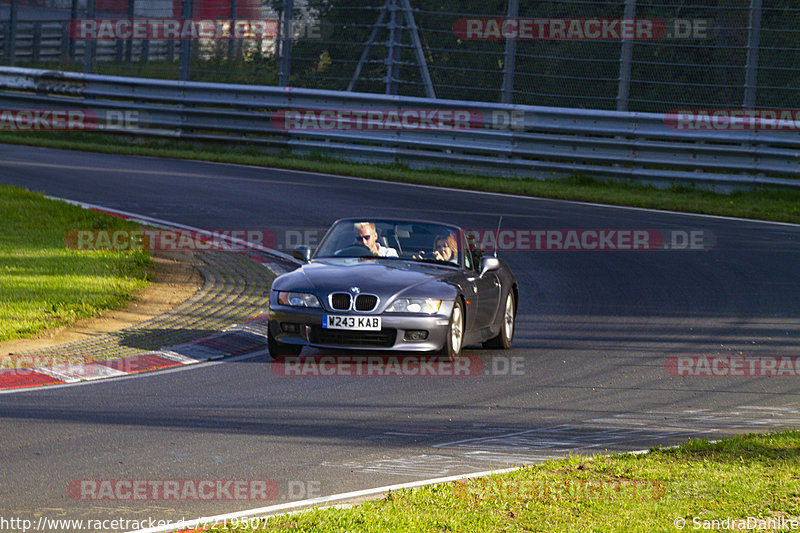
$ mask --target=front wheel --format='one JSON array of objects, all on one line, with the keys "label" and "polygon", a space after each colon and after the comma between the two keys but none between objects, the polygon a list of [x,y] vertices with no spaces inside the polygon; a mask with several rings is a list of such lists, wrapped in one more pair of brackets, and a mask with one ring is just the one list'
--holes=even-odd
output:
[{"label": "front wheel", "polygon": [[298,356],[302,349],[302,345],[297,345],[281,343],[275,340],[270,330],[268,328],[268,348],[270,355],[273,359],[278,360],[291,356]]},{"label": "front wheel", "polygon": [[510,291],[507,296],[503,313],[503,320],[500,331],[497,336],[487,340],[482,343],[484,348],[495,349],[509,349],[512,344],[515,326],[515,308],[513,292]]},{"label": "front wheel", "polygon": [[443,347],[439,353],[452,359],[460,354],[463,342],[464,329],[463,308],[460,301],[456,299],[452,313],[445,343]]}]

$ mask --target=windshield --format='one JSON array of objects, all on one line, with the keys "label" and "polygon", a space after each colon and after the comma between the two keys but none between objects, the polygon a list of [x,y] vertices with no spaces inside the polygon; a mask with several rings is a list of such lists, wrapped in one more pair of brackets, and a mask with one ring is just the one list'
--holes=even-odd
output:
[{"label": "windshield", "polygon": [[314,255],[315,258],[328,257],[384,257],[456,265],[461,265],[462,239],[459,228],[439,224],[366,219],[341,221],[333,226],[328,232]]}]

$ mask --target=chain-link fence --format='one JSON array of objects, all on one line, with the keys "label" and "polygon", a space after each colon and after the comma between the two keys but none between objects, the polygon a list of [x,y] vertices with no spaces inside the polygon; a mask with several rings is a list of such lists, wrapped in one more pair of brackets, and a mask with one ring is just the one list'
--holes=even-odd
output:
[{"label": "chain-link fence", "polygon": [[0,4],[2,64],[135,76],[328,89],[547,106],[661,112],[682,108],[792,108],[800,98],[800,5],[794,0],[583,0],[523,2],[516,0],[455,1],[451,0],[34,0],[7,0]]}]

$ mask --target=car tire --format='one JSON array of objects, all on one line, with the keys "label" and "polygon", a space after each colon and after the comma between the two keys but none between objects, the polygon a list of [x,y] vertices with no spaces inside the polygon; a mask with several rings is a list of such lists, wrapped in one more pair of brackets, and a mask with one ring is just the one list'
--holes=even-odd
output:
[{"label": "car tire", "polygon": [[290,356],[298,356],[302,349],[302,345],[297,345],[281,343],[275,340],[269,328],[268,329],[268,349],[271,357],[276,360],[280,360]]},{"label": "car tire", "polygon": [[450,358],[451,360],[460,354],[464,338],[464,324],[463,307],[460,300],[456,300],[453,309],[447,332],[445,343],[439,354]]},{"label": "car tire", "polygon": [[513,291],[509,291],[505,300],[501,329],[497,336],[487,340],[482,343],[483,347],[489,349],[509,349],[512,345],[515,327],[515,321],[516,317]]}]

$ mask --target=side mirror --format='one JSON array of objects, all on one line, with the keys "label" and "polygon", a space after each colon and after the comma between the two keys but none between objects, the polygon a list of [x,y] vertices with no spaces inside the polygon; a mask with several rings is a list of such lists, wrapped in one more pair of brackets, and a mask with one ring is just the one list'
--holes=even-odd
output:
[{"label": "side mirror", "polygon": [[300,260],[306,263],[310,262],[311,256],[311,249],[306,246],[298,246],[293,250],[292,255],[296,259]]},{"label": "side mirror", "polygon": [[481,269],[480,276],[482,276],[487,272],[497,270],[499,269],[501,264],[499,259],[493,256],[484,256],[481,261]]}]

